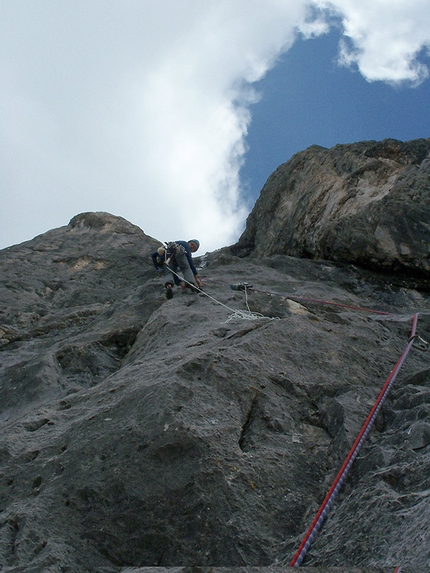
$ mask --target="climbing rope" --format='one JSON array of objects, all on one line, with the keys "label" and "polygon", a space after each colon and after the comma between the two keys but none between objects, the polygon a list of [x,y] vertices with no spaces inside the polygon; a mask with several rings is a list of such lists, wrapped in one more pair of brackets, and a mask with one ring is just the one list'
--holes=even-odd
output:
[{"label": "climbing rope", "polygon": [[[347,476],[351,467],[372,427],[375,420],[412,346],[418,342],[420,349],[425,350],[429,349],[429,343],[416,334],[416,329],[418,318],[417,312],[413,316],[412,331],[408,343],[399,360],[387,379],[361,430],[314,519],[303,539],[290,564],[291,567],[297,567],[301,565],[316,535],[320,529],[324,520]],[[191,287],[233,313],[225,322],[232,320],[236,318],[250,320],[269,318],[259,313],[251,312],[248,301],[248,291],[258,292],[294,300],[339,307],[357,311],[361,311],[393,317],[393,313],[351,305],[292,295],[281,294],[274,292],[257,289],[247,283],[239,283],[235,285],[230,285],[233,290],[244,290],[247,311],[232,309],[181,277],[174,271],[168,267],[172,273]],[[395,569],[394,573],[401,573],[402,566]]]},{"label": "climbing rope", "polygon": [[244,289],[245,295],[245,303],[248,311],[236,311],[224,322],[226,323],[237,318],[242,319],[252,320],[256,320],[266,318],[271,320],[278,319],[278,317],[265,317],[263,314],[251,311],[249,306],[248,299],[248,289],[246,285]]},{"label": "climbing rope", "polygon": [[[349,453],[324,500],[304,538],[292,560],[289,566],[296,567],[301,565],[308,551],[313,540],[320,528],[335,498],[347,476],[351,467],[381,408],[399,372],[413,344],[415,336],[418,317],[418,313],[415,313],[413,319],[411,336],[406,347],[396,365],[387,379],[377,399],[364,424]],[[398,568],[395,573],[401,570]]]},{"label": "climbing rope", "polygon": [[181,281],[186,283],[195,291],[197,291],[210,299],[217,304],[222,306],[228,310],[233,313],[226,319],[225,324],[235,319],[248,320],[255,320],[266,319],[271,320],[278,319],[278,317],[267,317],[260,313],[252,312],[249,307],[247,293],[245,288],[247,310],[234,309],[230,307],[219,301],[195,285],[179,275],[172,269],[166,264],[167,268]]},{"label": "climbing rope", "polygon": [[[415,332],[419,313],[414,313],[413,319],[412,332],[405,350],[386,382],[377,400],[335,480],[313,522],[289,566],[300,566],[315,536],[319,530],[336,496],[348,474],[351,467],[379,412],[410,349],[414,345],[421,350],[428,350],[430,344]],[[393,313],[346,304],[292,295],[288,295],[257,289],[247,283],[239,283],[230,287],[239,290],[245,290],[246,296],[248,290],[265,294],[289,298],[293,300],[340,307],[356,311],[360,311],[393,317]],[[400,573],[402,567],[398,567],[394,573]]]},{"label": "climbing rope", "polygon": [[333,306],[339,307],[352,310],[361,311],[383,315],[391,315],[392,313],[384,311],[375,310],[342,303],[337,303],[323,300],[304,297],[297,296],[293,294],[284,294],[252,288],[253,291],[270,295],[274,296],[278,296],[291,299],[291,300],[307,302],[318,304]]},{"label": "climbing rope", "polygon": [[[289,566],[295,567],[300,566],[304,559],[314,538],[318,532],[326,516],[346,478],[352,465],[373,425],[374,421],[380,410],[411,348],[414,344],[421,350],[429,349],[429,343],[415,333],[418,319],[418,312],[413,315],[412,331],[406,347],[398,362],[385,383],[359,434],[332,485],[303,540]],[[383,311],[317,299],[277,293],[253,288],[249,283],[238,283],[229,287],[235,290],[243,290],[245,294],[245,299],[248,310],[248,291],[250,291],[287,298],[294,300],[339,307],[356,311],[362,311],[379,315],[394,316],[391,312]],[[398,566],[393,573],[400,573],[402,568]]]},{"label": "climbing rope", "polygon": [[[387,311],[383,311],[350,305],[343,303],[339,303],[318,299],[299,296],[287,293],[281,293],[255,288],[247,282],[243,283],[238,283],[229,286],[235,290],[244,290],[245,284],[250,292],[254,292],[290,299],[295,301],[299,301],[325,305],[339,307],[352,310],[372,313],[380,315],[393,316],[393,313]],[[211,279],[214,282],[221,282]]]},{"label": "climbing rope", "polygon": [[[282,294],[254,288],[251,284],[245,282],[243,283],[230,284],[230,288],[234,290],[241,290],[245,292],[247,307],[248,305],[248,291],[261,293],[279,297],[325,305],[340,307],[356,311],[361,311],[389,317],[394,320],[396,318],[403,320],[411,316],[412,315],[397,315],[387,311],[383,311],[350,305],[343,303],[335,303],[335,302],[297,296],[286,294]],[[413,340],[414,346],[418,349],[424,351],[429,350],[430,346],[430,343],[417,334],[416,334],[409,339]],[[428,314],[424,310],[423,314]]]}]

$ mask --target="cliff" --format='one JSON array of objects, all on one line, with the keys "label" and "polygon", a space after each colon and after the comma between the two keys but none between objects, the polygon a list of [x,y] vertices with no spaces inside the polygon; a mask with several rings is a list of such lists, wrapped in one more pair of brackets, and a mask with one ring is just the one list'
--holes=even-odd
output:
[{"label": "cliff", "polygon": [[[414,276],[362,269],[339,261],[305,259],[273,251],[255,212],[248,223],[256,226],[251,257],[237,257],[229,247],[196,259],[206,284],[201,294],[176,295],[167,301],[149,255],[160,243],[121,218],[104,213],[85,213],[71,219],[70,224],[0,252],[0,425],[0,565],[3,571],[136,572],[225,567],[224,571],[285,570],[386,380],[408,343],[413,315],[419,313],[417,332],[424,341],[430,338],[429,292],[424,263],[414,263],[421,272]],[[317,573],[391,573],[401,564],[405,573],[428,571],[430,428],[430,366],[423,342],[417,338],[346,481],[307,556],[302,570]],[[251,291],[231,290],[230,283],[253,283]],[[305,154],[331,153],[311,148]],[[254,314],[246,318],[247,305]]]},{"label": "cliff", "polygon": [[296,155],[272,174],[265,185],[247,222],[246,228],[237,245],[238,254],[272,255],[279,254],[346,262],[370,268],[425,276],[430,277],[430,138],[404,142],[389,139],[381,142],[370,141],[338,146],[330,149],[314,146]]}]

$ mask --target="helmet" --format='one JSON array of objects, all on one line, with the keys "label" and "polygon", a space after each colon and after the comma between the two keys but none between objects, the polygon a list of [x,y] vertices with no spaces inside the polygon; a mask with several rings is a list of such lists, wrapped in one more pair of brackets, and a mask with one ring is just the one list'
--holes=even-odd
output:
[{"label": "helmet", "polygon": [[200,246],[200,242],[196,239],[192,239],[188,241],[188,243],[192,242],[196,244],[197,248],[197,250]]}]

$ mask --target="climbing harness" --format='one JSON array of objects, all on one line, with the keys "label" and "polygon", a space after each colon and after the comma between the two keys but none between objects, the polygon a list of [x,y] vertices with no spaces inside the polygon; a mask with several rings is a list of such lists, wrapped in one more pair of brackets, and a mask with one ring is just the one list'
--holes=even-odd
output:
[{"label": "climbing harness", "polygon": [[159,247],[156,253],[153,253],[152,257],[155,265],[162,269],[163,263],[168,265],[172,259],[177,253],[180,254],[185,253],[185,248],[181,245],[174,242],[166,242],[164,246]]},{"label": "climbing harness", "polygon": [[[296,567],[301,565],[308,551],[313,540],[320,528],[335,498],[347,476],[351,467],[381,408],[393,384],[395,379],[407,356],[416,336],[416,329],[418,318],[418,313],[415,313],[413,319],[411,336],[406,347],[396,365],[387,379],[377,399],[364,424],[350,451],[325,498],[291,562],[289,566]],[[395,573],[400,571],[402,569],[397,568]]]}]

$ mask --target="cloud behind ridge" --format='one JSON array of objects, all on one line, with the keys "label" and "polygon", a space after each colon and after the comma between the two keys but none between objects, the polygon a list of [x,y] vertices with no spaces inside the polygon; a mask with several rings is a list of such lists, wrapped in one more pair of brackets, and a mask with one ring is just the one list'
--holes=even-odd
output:
[{"label": "cloud behind ridge", "polygon": [[330,26],[337,25],[344,39],[339,52],[342,65],[355,65],[367,80],[417,84],[427,78],[428,70],[417,58],[430,44],[430,18],[427,0],[304,1],[268,0],[160,0],[76,0],[72,3],[59,3],[55,0],[21,0],[11,3],[0,0],[1,134],[0,247],[32,238],[36,234],[64,224],[75,214],[85,211],[107,211],[126,218],[160,241],[199,236],[203,250],[212,250],[235,241],[242,229],[249,206],[238,175],[246,150],[246,133],[252,118],[249,106],[260,98],[251,85],[262,78],[300,34],[310,39],[328,31]]}]

